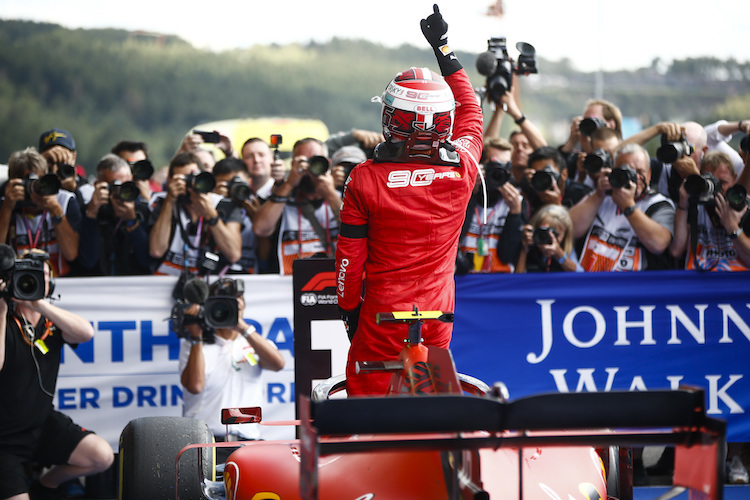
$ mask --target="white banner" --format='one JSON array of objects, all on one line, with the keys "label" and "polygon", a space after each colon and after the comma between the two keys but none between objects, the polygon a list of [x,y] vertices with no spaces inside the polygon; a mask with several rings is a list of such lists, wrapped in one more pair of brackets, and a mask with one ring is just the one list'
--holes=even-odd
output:
[{"label": "white banner", "polygon": [[[121,431],[131,419],[147,416],[180,416],[182,412],[182,388],[178,374],[179,340],[169,329],[169,317],[174,300],[170,297],[177,278],[168,276],[93,278],[65,278],[57,280],[55,296],[60,295],[57,305],[89,320],[95,328],[94,340],[74,349],[65,345],[54,405],[83,427],[91,429],[106,440],[117,450]],[[263,275],[233,276],[245,279],[245,320],[263,335],[276,343],[286,359],[286,367],[280,372],[265,371],[265,392],[262,407],[264,420],[290,420],[294,418],[294,396],[293,297],[291,276]],[[262,427],[261,432],[264,439],[285,439],[294,437],[294,429],[290,427]]]}]

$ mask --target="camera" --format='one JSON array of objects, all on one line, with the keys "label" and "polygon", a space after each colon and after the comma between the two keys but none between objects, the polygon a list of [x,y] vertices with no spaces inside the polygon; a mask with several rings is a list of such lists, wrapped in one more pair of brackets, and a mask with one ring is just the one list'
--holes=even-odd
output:
[{"label": "camera", "polygon": [[583,164],[584,168],[589,175],[594,175],[601,171],[602,168],[612,168],[612,160],[611,155],[608,151],[601,148],[598,148],[586,155]]},{"label": "camera", "polygon": [[744,186],[740,184],[736,184],[727,189],[725,194],[725,198],[728,203],[732,209],[739,212],[747,205],[747,192]]},{"label": "camera", "polygon": [[118,180],[109,184],[108,188],[110,192],[110,197],[116,199],[126,202],[132,202],[136,200],[140,193],[139,189],[133,181],[129,181],[123,182]]},{"label": "camera", "polygon": [[594,133],[597,129],[607,127],[606,121],[601,118],[597,117],[591,117],[589,118],[585,118],[580,122],[579,126],[579,130],[582,135],[589,137]]},{"label": "camera", "polygon": [[237,325],[239,312],[237,300],[232,297],[208,297],[200,307],[197,315],[188,315],[184,312],[193,304],[180,300],[173,306],[170,316],[173,331],[177,334],[178,338],[186,338],[188,334],[184,327],[191,324],[200,324],[204,343],[214,343],[213,334],[215,328],[231,328]]},{"label": "camera", "polygon": [[74,166],[67,163],[62,163],[57,165],[57,175],[59,179],[63,180],[74,177],[76,175],[76,171]]},{"label": "camera", "polygon": [[630,165],[624,164],[612,170],[608,177],[611,187],[618,189],[624,188],[626,189],[630,187],[630,183],[637,184],[637,175],[634,169]]},{"label": "camera", "polygon": [[134,180],[147,180],[151,178],[154,172],[153,164],[147,159],[143,159],[145,160],[140,160],[131,164],[131,170]]},{"label": "camera", "polygon": [[740,140],[740,149],[746,153],[750,153],[750,136],[746,135]]},{"label": "camera", "polygon": [[[30,253],[19,259],[15,259],[15,253],[11,247],[0,243],[0,276],[7,284],[2,296],[23,300],[32,301],[43,299],[46,295],[45,290],[44,263],[49,259],[48,253]],[[52,283],[50,283],[50,294],[52,291]]]},{"label": "camera", "polygon": [[236,176],[227,183],[228,197],[236,204],[240,204],[250,199],[253,195],[253,194],[248,183],[243,180],[238,176]]},{"label": "camera", "polygon": [[279,146],[282,144],[283,138],[282,134],[272,134],[270,137],[270,145],[273,149],[273,153],[274,161],[280,158]]},{"label": "camera", "polygon": [[45,174],[40,178],[34,173],[29,173],[22,181],[25,191],[27,200],[31,194],[36,194],[43,196],[56,195],[59,191],[61,187],[60,179],[54,174]]},{"label": "camera", "polygon": [[216,185],[216,181],[215,178],[211,172],[204,171],[197,173],[191,173],[185,176],[186,189],[194,191],[203,194],[212,192]]},{"label": "camera", "polygon": [[668,140],[666,135],[662,134],[661,139],[661,145],[656,152],[657,159],[662,163],[671,164],[683,157],[691,155],[695,150],[693,145],[688,142],[684,134],[682,136],[679,141],[671,142]]},{"label": "camera", "polygon": [[541,192],[553,189],[553,186],[558,182],[560,175],[555,169],[548,165],[541,170],[535,172],[530,180],[532,188],[536,191]]},{"label": "camera", "polygon": [[322,156],[313,156],[308,159],[309,167],[310,172],[315,176],[320,176],[325,174],[329,170],[330,166],[330,161],[326,157]]},{"label": "camera", "polygon": [[198,272],[198,274],[202,276],[212,274],[218,274],[225,267],[231,264],[223,255],[207,250],[201,250],[196,261],[196,265]]},{"label": "camera", "polygon": [[510,180],[512,175],[510,163],[502,163],[494,161],[490,161],[485,166],[485,174],[487,185],[487,189],[491,191],[496,190]]},{"label": "camera", "polygon": [[541,226],[534,229],[532,237],[533,238],[533,242],[536,246],[547,245],[552,244],[555,237],[557,233],[553,228],[546,226]]},{"label": "camera", "polygon": [[703,175],[695,174],[687,176],[684,183],[685,190],[690,197],[700,203],[704,203],[710,200],[713,200],[714,196],[721,191],[721,186],[719,180],[713,175],[708,173]]},{"label": "camera", "polygon": [[517,42],[516,47],[520,54],[516,65],[508,54],[505,37],[492,37],[488,42],[488,50],[477,58],[476,66],[479,73],[487,77],[486,84],[486,91],[493,102],[499,102],[503,95],[512,88],[513,74],[525,75],[538,73],[535,56],[535,48],[530,44],[522,42]]}]

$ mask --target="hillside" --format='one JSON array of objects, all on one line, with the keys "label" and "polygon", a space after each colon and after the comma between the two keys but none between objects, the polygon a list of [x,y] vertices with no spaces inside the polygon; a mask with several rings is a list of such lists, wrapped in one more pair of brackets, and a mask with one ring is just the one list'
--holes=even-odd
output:
[{"label": "hillside", "polygon": [[[0,21],[0,162],[5,162],[12,151],[37,143],[40,132],[55,126],[71,130],[78,144],[80,163],[90,169],[121,138],[147,141],[155,164],[165,165],[186,131],[194,124],[217,119],[267,115],[321,118],[331,131],[359,128],[379,129],[379,107],[369,99],[379,94],[395,73],[410,66],[436,66],[431,50],[405,46],[392,50],[370,42],[335,39],[327,44],[257,46],[250,49],[217,53],[196,49],[178,37],[149,35],[118,30],[69,30],[56,25],[21,21]],[[705,124],[720,117],[735,119],[750,117],[750,65],[707,59],[678,61],[665,69],[657,60],[651,67],[632,72],[604,73],[604,97],[618,104],[626,115],[639,117],[648,122],[693,118]],[[552,62],[539,58],[540,75],[520,78],[524,111],[538,123],[552,144],[561,141],[571,117],[580,112],[586,99],[594,96],[596,74],[575,72],[566,61]],[[485,81],[474,68],[476,57],[485,47],[477,47],[477,54],[458,54],[477,88]]]}]

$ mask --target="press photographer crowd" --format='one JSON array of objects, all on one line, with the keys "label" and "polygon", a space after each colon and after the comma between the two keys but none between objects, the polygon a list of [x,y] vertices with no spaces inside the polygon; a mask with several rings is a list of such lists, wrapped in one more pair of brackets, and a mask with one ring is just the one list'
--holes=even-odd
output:
[{"label": "press photographer crowd", "polygon": [[[400,88],[395,79],[383,96],[383,131],[358,130],[296,140],[286,160],[278,153],[283,137],[270,129],[267,137],[250,137],[236,145],[224,130],[195,130],[185,136],[167,166],[151,165],[147,144],[131,137],[102,149],[98,165],[79,166],[74,134],[55,123],[32,144],[23,144],[9,157],[0,206],[0,314],[8,318],[0,323],[0,468],[0,498],[27,498],[28,463],[55,466],[34,475],[31,498],[59,498],[53,490],[70,479],[108,469],[113,460],[110,445],[53,409],[52,401],[63,342],[75,345],[94,337],[89,322],[52,304],[55,278],[101,276],[174,275],[172,328],[182,340],[179,364],[186,416],[204,419],[219,440],[224,438],[219,409],[261,400],[260,370],[281,370],[286,362],[275,345],[244,321],[244,274],[291,274],[294,260],[312,257],[335,257],[338,238],[368,238],[368,227],[341,223],[342,200],[352,169],[367,169],[375,161],[401,162],[404,169],[391,171],[385,189],[451,182],[452,176],[406,165],[406,151],[420,151],[443,166],[458,159],[457,146],[446,139],[439,149],[402,132],[403,127],[438,133],[448,122],[447,138],[458,113],[451,97],[449,117],[440,116],[443,102],[424,100],[418,110],[398,108]],[[449,266],[455,259],[455,274],[691,270],[696,272],[747,271],[750,266],[750,221],[747,192],[750,187],[750,118],[732,117],[709,124],[661,122],[623,138],[623,112],[612,102],[594,98],[582,104],[582,114],[571,119],[568,138],[561,144],[549,144],[534,120],[522,111],[517,79],[537,71],[534,47],[519,42],[517,60],[510,58],[504,38],[492,38],[476,67],[486,79],[475,92],[484,114],[484,139],[476,183],[466,206],[459,239],[447,253]],[[730,446],[728,481],[748,484],[749,449]],[[257,433],[240,426],[231,432],[234,439],[257,439]],[[499,135],[506,116],[517,125],[507,139]],[[377,245],[371,227],[367,245]]]}]

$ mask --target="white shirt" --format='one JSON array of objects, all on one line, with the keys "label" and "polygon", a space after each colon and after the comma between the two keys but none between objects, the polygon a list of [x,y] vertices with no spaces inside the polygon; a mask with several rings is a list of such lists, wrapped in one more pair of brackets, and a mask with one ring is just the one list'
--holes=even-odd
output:
[{"label": "white shirt", "polygon": [[[215,344],[202,344],[205,363],[205,385],[203,391],[197,394],[192,394],[183,388],[183,416],[204,420],[215,436],[225,436],[227,427],[221,423],[221,408],[261,406],[263,401],[263,385],[262,369],[257,361],[257,355],[244,337],[239,335],[233,340],[227,340],[215,334]],[[230,432],[241,435],[249,439],[258,439],[260,435],[257,424],[230,425]],[[191,344],[189,340],[182,339],[179,366],[180,374],[184,370],[190,354]]]}]

